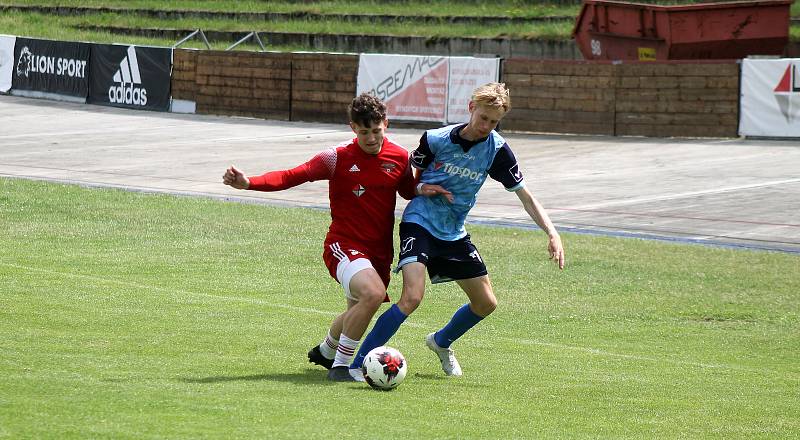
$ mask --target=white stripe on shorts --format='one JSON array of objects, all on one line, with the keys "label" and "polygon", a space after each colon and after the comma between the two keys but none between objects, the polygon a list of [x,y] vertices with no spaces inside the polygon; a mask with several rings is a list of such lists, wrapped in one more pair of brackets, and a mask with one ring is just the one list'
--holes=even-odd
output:
[{"label": "white stripe on shorts", "polygon": [[369,259],[361,257],[351,261],[338,242],[328,245],[333,254],[339,261],[336,272],[337,279],[340,283],[344,291],[346,297],[355,301],[359,300],[351,293],[349,284],[354,275],[364,269],[375,269]]}]

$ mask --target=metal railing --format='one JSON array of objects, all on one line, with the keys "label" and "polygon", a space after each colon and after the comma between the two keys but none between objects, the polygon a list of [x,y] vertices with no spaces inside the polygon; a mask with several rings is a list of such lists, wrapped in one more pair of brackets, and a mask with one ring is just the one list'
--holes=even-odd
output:
[{"label": "metal railing", "polygon": [[205,35],[201,29],[197,29],[184,38],[179,41],[172,46],[173,49],[178,47],[184,43],[191,39],[197,35],[199,35],[202,40],[206,46],[210,51],[211,47]]}]

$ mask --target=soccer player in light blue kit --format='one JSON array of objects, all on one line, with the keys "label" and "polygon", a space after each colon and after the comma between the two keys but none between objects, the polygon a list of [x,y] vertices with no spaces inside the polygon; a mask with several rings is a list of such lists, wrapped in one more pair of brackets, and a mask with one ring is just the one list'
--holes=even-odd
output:
[{"label": "soccer player in light blue kit", "polygon": [[444,327],[426,337],[426,345],[438,355],[444,372],[449,376],[462,376],[462,371],[450,345],[471,328],[495,310],[497,303],[484,262],[465,229],[464,221],[476,201],[476,195],[488,176],[516,194],[530,217],[548,235],[548,252],[560,269],[564,268],[565,256],[561,239],[545,210],[526,187],[513,152],[495,128],[510,107],[509,93],[504,84],[490,83],[475,89],[469,103],[470,121],[466,124],[454,125],[427,131],[423,134],[419,146],[410,157],[415,173],[422,172],[420,182],[439,185],[452,193],[433,197],[416,197],[406,206],[400,226],[401,247],[397,269],[403,271],[403,288],[400,300],[380,316],[372,330],[363,342],[351,368],[360,368],[365,355],[373,348],[386,344],[404,321],[419,305],[424,295],[426,268],[432,283],[456,281],[469,298],[469,303],[460,307]]}]

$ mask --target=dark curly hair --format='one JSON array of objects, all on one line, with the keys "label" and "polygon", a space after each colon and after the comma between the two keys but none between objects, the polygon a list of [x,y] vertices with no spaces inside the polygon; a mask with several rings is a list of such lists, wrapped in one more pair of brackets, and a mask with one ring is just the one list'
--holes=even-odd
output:
[{"label": "dark curly hair", "polygon": [[368,93],[363,93],[354,98],[348,108],[349,120],[365,127],[369,127],[374,124],[378,124],[382,121],[386,119],[386,105],[377,97]]}]

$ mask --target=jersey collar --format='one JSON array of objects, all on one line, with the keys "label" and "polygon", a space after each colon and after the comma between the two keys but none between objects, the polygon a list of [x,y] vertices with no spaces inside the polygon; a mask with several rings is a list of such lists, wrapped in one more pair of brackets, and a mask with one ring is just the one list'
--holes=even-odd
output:
[{"label": "jersey collar", "polygon": [[468,151],[474,146],[478,144],[486,141],[488,137],[472,141],[462,138],[460,135],[461,130],[468,124],[464,123],[454,128],[450,133],[450,139],[452,143],[457,144],[461,146],[464,152]]}]

